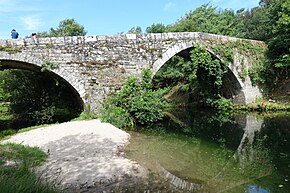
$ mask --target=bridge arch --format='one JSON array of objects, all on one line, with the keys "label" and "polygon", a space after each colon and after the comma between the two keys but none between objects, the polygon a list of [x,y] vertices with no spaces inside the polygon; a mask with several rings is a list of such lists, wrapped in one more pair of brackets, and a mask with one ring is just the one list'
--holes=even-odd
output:
[{"label": "bridge arch", "polygon": [[[222,91],[225,97],[228,98],[232,98],[234,103],[239,104],[244,104],[246,103],[245,99],[245,95],[242,89],[244,84],[243,83],[243,82],[236,73],[232,70],[231,65],[232,67],[231,62],[228,66],[228,71],[224,77],[223,80]],[[172,57],[192,48],[194,48],[194,45],[202,45],[202,43],[197,44],[197,42],[195,41],[189,41],[185,42],[177,43],[165,51],[159,59],[154,62],[152,66],[154,76],[157,72],[159,70],[165,65],[167,61],[169,61]],[[221,62],[225,63],[211,48],[207,46],[204,48],[214,56],[218,58]]]},{"label": "bridge arch", "polygon": [[[22,60],[6,59],[0,59],[0,70],[11,69],[18,69],[31,71],[36,72],[41,72],[41,68],[40,65],[34,64],[27,61]],[[82,98],[79,93],[73,85],[72,85],[61,75],[60,74],[53,71],[47,71],[50,77],[55,79],[62,84],[63,84],[68,88],[77,104],[80,109],[80,110],[84,110],[84,102]]]}]

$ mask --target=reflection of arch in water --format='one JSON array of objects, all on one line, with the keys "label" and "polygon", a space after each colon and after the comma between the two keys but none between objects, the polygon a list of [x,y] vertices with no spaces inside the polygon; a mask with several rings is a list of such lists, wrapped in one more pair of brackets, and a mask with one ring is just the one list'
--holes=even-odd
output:
[{"label": "reflection of arch in water", "polygon": [[[27,62],[12,60],[0,60],[1,61],[0,66],[0,70],[7,69],[18,69],[27,70],[35,72],[41,72],[41,67],[37,65],[32,64]],[[79,93],[75,88],[73,85],[72,85],[62,76],[54,72],[51,71],[47,72],[51,77],[55,79],[59,82],[63,83],[70,91],[72,93],[73,99],[77,103],[78,107],[80,110],[81,112],[84,108],[84,103]]]},{"label": "reflection of arch in water", "polygon": [[182,179],[173,174],[161,166],[160,167],[160,175],[170,182],[171,185],[175,186],[175,187],[183,190],[192,191],[199,191],[203,189],[203,185],[195,183],[190,182]]},{"label": "reflection of arch in water", "polygon": [[261,130],[262,124],[263,121],[256,118],[252,116],[245,115],[246,124],[244,128],[244,133],[242,137],[239,145],[236,151],[235,157],[239,159],[239,160],[243,162],[247,161],[250,162],[254,160],[255,156],[255,151],[253,145],[255,137],[255,134]]},{"label": "reflection of arch in water", "polygon": [[[234,153],[228,158],[228,160],[212,178],[207,179],[207,180],[195,183],[193,183],[199,180],[193,180],[193,182],[183,179],[178,176],[178,172],[172,172],[161,166],[160,167],[160,174],[166,179],[174,186],[181,189],[189,191],[194,191],[201,192],[207,190],[214,190],[214,192],[221,192],[233,189],[246,183],[251,183],[253,180],[262,178],[271,174],[273,170],[273,166],[268,157],[267,151],[265,151],[258,146],[257,150],[257,143],[255,143],[255,135],[260,132],[261,126],[263,121],[251,116],[245,115],[237,115],[235,119],[240,128],[233,128],[233,131],[229,133],[232,135],[239,135],[237,136],[232,136],[232,138],[236,138],[238,143],[233,150]],[[224,175],[230,174],[231,175],[239,175],[235,172],[240,172],[239,169],[236,170],[232,168],[232,163],[238,163],[237,168],[240,168],[247,173],[248,177],[233,180],[231,179],[224,178]],[[180,119],[172,114],[167,113],[168,116],[173,119],[178,124],[183,127],[190,127]],[[224,185],[225,181],[229,182],[226,186]]]}]

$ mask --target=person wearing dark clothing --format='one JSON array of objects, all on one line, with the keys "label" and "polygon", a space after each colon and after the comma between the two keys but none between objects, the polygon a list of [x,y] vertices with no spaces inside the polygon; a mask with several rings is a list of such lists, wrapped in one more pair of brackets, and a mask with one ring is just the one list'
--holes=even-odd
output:
[{"label": "person wearing dark clothing", "polygon": [[12,39],[17,39],[19,35],[18,32],[17,33],[15,29],[14,28],[11,32],[11,35]]},{"label": "person wearing dark clothing", "polygon": [[31,37],[33,38],[31,39],[36,39],[37,35],[36,37],[36,33],[32,33]]},{"label": "person wearing dark clothing", "polygon": [[38,44],[37,38],[37,34],[36,33],[32,33],[31,37],[34,43],[37,44]]}]

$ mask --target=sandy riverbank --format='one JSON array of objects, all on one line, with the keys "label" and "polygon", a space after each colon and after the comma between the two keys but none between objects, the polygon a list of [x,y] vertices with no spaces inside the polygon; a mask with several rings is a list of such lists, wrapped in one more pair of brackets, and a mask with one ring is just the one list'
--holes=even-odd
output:
[{"label": "sandy riverbank", "polygon": [[99,192],[103,190],[109,191],[118,189],[131,183],[138,184],[137,180],[140,180],[146,176],[146,171],[139,165],[135,162],[125,158],[123,152],[130,139],[129,134],[107,123],[102,123],[98,120],[88,120],[84,121],[74,121],[37,129],[15,135],[5,142],[18,143],[30,146],[36,146],[48,153],[47,161],[44,165],[37,169],[43,176],[50,180],[57,180],[59,184],[69,192]]}]

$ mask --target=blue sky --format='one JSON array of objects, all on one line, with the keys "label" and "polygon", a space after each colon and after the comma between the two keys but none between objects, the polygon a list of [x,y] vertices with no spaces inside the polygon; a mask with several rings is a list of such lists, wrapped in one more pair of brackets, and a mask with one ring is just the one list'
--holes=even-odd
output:
[{"label": "blue sky", "polygon": [[258,6],[259,0],[0,0],[0,39],[5,39],[10,38],[10,31],[14,28],[18,31],[21,37],[29,35],[33,32],[48,31],[51,27],[56,28],[61,20],[69,18],[74,18],[80,24],[84,26],[89,35],[106,35],[126,32],[133,27],[140,26],[144,32],[146,28],[154,23],[161,23],[166,25],[174,23],[188,12],[194,10],[202,4],[209,3],[223,9],[231,9],[236,10],[242,8],[248,9],[253,7]]}]

